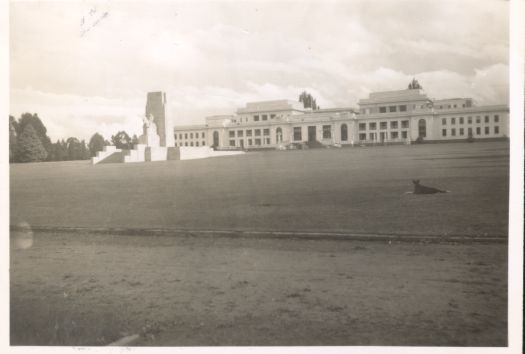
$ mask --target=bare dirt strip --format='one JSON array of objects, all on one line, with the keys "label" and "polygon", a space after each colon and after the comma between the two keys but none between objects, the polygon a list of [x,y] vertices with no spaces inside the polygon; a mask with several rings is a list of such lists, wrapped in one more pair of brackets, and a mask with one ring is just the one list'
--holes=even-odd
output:
[{"label": "bare dirt strip", "polygon": [[240,237],[176,237],[136,235],[132,236],[35,232],[33,246],[25,250],[11,249],[11,345],[106,345],[124,336],[139,334],[140,338],[134,345],[161,346],[245,345],[362,345],[505,346],[507,339],[507,288],[506,243],[441,243],[382,241],[373,242],[340,240]]}]

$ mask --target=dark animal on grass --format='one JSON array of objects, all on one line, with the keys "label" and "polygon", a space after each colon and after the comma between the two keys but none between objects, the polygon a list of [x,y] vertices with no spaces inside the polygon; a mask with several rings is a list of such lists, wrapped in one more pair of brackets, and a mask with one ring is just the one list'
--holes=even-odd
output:
[{"label": "dark animal on grass", "polygon": [[413,194],[430,194],[443,193],[447,193],[450,191],[448,191],[426,186],[420,184],[420,180],[413,180],[414,188]]}]

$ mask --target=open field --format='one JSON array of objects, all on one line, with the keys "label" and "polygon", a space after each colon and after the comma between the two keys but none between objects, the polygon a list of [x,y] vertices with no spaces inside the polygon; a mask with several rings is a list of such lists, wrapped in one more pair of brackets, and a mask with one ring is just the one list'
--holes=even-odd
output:
[{"label": "open field", "polygon": [[49,234],[36,234],[34,246],[26,250],[11,250],[11,343],[30,345],[105,345],[123,336],[137,333],[142,337],[136,345],[160,346],[213,345],[397,345],[504,346],[506,342],[507,247],[503,244],[436,244],[286,239],[167,237]]},{"label": "open field", "polygon": [[[508,207],[508,142],[443,144],[344,149],[251,153],[240,156],[188,161],[173,161],[153,163],[91,165],[87,162],[44,163],[11,166],[11,223],[16,224],[23,221],[35,226],[46,226],[207,229],[212,230],[246,230],[343,231],[352,232],[429,235],[479,235],[506,236]],[[413,190],[411,180],[417,178],[424,184],[453,191],[447,194],[417,196],[403,193]]]},{"label": "open field", "polygon": [[[508,142],[475,144],[449,144],[251,153],[241,156],[201,160],[91,166],[86,162],[43,163],[11,166],[11,224],[26,222],[36,229],[33,246],[25,250],[11,248],[11,344],[16,345],[105,345],[127,334],[141,334],[137,345],[403,345],[504,346],[507,342],[507,280]],[[200,230],[297,231],[297,237],[237,237],[235,232],[218,235],[195,232]],[[337,232],[350,235],[406,235],[405,242],[363,241],[322,237]],[[404,194],[412,189],[411,179],[421,179],[422,184],[452,191],[446,194],[428,195]],[[472,242],[421,242],[427,236],[464,235]],[[105,234],[90,233],[89,228],[125,228],[130,236],[106,230]],[[53,231],[54,227],[85,227],[85,231]],[[154,236],[147,229],[169,230],[162,236]],[[300,237],[313,232],[318,232],[316,239]],[[492,236],[491,242],[476,242]]]}]

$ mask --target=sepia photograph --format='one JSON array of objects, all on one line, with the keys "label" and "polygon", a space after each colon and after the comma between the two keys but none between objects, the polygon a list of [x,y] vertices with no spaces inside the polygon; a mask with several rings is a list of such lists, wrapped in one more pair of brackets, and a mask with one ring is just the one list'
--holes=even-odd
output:
[{"label": "sepia photograph", "polygon": [[[425,347],[521,351],[509,316],[521,316],[521,302],[513,308],[512,299],[521,298],[521,263],[523,240],[523,174],[512,166],[512,159],[523,162],[523,151],[511,149],[523,136],[523,99],[512,107],[511,13],[516,1],[359,0],[317,1],[83,1],[9,1],[8,6],[8,107],[7,219],[9,236],[7,287],[8,347],[14,350],[77,347],[187,348],[218,347],[222,349],[324,347],[353,349]],[[519,228],[511,225],[513,211],[521,219]],[[511,180],[517,177],[520,189],[512,189]]]}]

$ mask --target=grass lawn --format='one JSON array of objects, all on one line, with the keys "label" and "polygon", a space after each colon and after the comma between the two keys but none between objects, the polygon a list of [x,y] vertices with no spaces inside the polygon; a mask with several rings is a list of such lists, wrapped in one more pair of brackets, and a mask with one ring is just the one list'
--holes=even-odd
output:
[{"label": "grass lawn", "polygon": [[[225,157],[188,161],[172,161],[151,163],[91,165],[87,162],[72,162],[17,164],[10,167],[11,224],[27,221],[32,226],[107,227],[142,228],[175,228],[220,230],[343,231],[347,232],[429,235],[475,235],[506,236],[508,207],[508,142],[503,142],[468,143],[288,151],[254,152],[241,156]],[[412,189],[411,179],[422,179],[420,183],[452,191],[448,194],[426,195],[404,194]]]}]

